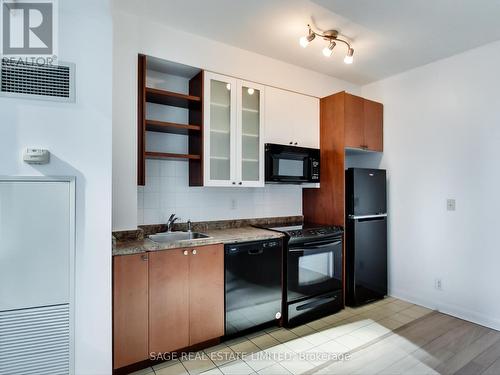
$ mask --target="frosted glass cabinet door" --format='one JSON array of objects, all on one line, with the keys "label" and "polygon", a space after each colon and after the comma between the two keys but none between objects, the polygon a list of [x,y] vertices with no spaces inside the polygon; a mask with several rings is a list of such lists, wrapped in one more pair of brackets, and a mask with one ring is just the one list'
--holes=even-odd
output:
[{"label": "frosted glass cabinet door", "polygon": [[205,169],[205,186],[229,186],[235,184],[235,163],[233,159],[235,154],[236,102],[236,95],[237,87],[236,80],[231,78],[213,73],[205,72],[205,117],[204,121]]},{"label": "frosted glass cabinet door", "polygon": [[238,184],[242,186],[253,187],[264,186],[263,169],[264,150],[263,143],[263,123],[264,87],[253,83],[240,81],[238,86],[238,104],[239,112],[238,141],[237,145],[239,166],[238,167]]}]

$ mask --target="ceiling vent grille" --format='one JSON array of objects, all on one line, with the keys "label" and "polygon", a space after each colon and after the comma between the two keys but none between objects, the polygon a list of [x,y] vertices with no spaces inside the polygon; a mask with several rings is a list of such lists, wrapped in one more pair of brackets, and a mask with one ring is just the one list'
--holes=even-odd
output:
[{"label": "ceiling vent grille", "polygon": [[1,69],[1,88],[0,95],[10,97],[70,102],[74,102],[74,64],[61,63],[58,65],[48,66],[15,62],[3,59]]}]

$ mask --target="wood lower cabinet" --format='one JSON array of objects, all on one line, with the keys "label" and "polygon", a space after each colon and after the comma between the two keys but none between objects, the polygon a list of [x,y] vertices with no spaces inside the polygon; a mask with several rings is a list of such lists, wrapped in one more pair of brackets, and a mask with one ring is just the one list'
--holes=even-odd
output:
[{"label": "wood lower cabinet", "polygon": [[345,93],[337,94],[344,96],[343,109],[345,116],[344,123],[337,125],[345,127],[345,147],[381,152],[383,151],[383,105],[377,102],[365,99],[361,97]]},{"label": "wood lower cabinet", "polygon": [[137,254],[133,255],[115,256],[113,262],[113,365],[115,369],[148,359],[149,352],[148,347],[148,256],[144,254]]},{"label": "wood lower cabinet", "polygon": [[189,317],[190,325],[189,336],[191,345],[207,341],[224,335],[224,250],[223,245],[211,245],[197,248],[189,254]]},{"label": "wood lower cabinet", "polygon": [[220,337],[224,335],[224,252],[223,245],[210,245],[193,248],[177,249],[154,252],[150,254],[149,275],[149,348],[151,352],[170,352]]},{"label": "wood lower cabinet", "polygon": [[114,256],[113,261],[113,349],[114,356],[113,368],[117,369],[149,359],[149,353],[172,352],[224,336],[224,248],[222,244],[212,245],[152,252],[145,254]]},{"label": "wood lower cabinet", "polygon": [[189,346],[189,259],[187,249],[175,249],[150,253],[149,278],[149,348],[151,352],[168,352]]}]

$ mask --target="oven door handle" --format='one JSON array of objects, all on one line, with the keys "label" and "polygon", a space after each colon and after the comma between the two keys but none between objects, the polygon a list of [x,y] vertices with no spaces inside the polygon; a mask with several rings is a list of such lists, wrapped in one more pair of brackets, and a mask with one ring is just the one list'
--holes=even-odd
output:
[{"label": "oven door handle", "polygon": [[343,242],[340,240],[336,240],[338,241],[330,242],[320,245],[313,245],[316,244],[311,242],[309,243],[305,243],[301,246],[306,247],[309,249],[319,249],[327,247],[340,245]]},{"label": "oven door handle", "polygon": [[[327,244],[315,246],[306,246],[306,245],[293,249],[295,248],[289,248],[289,252],[294,253],[298,252],[307,253],[318,253],[325,252],[325,249],[334,246],[340,245],[343,242],[339,240],[340,241],[331,242]],[[331,250],[327,250],[328,253]]]}]

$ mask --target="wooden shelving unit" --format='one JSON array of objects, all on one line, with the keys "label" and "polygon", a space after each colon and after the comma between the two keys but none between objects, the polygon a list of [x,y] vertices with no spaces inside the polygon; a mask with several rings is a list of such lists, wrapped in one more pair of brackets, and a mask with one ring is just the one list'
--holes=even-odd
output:
[{"label": "wooden shelving unit", "polygon": [[146,152],[145,155],[146,159],[183,159],[194,160],[198,160],[202,157],[200,155],[184,154],[169,153],[157,152]]},{"label": "wooden shelving unit", "polygon": [[153,120],[146,120],[146,131],[166,133],[176,134],[187,135],[193,132],[201,132],[201,125],[182,124]]},{"label": "wooden shelving unit", "polygon": [[[146,159],[175,159],[186,160],[189,164],[189,186],[203,186],[203,71],[198,69],[199,73],[193,72],[194,76],[189,75],[189,93],[180,93],[146,86],[146,74],[148,67],[148,57],[144,55],[138,55],[138,185],[145,185]],[[163,133],[188,136],[188,153],[155,152],[146,150],[146,132]],[[181,108],[188,110],[188,120],[186,124],[159,120],[146,119],[146,103],[151,103]],[[180,65],[168,62],[164,63],[171,65]],[[155,58],[149,58],[158,61]],[[189,67],[190,71],[194,69]]]},{"label": "wooden shelving unit", "polygon": [[190,95],[152,88],[146,86],[146,101],[152,103],[172,106],[184,108],[189,108],[201,105],[201,97],[199,96]]}]

